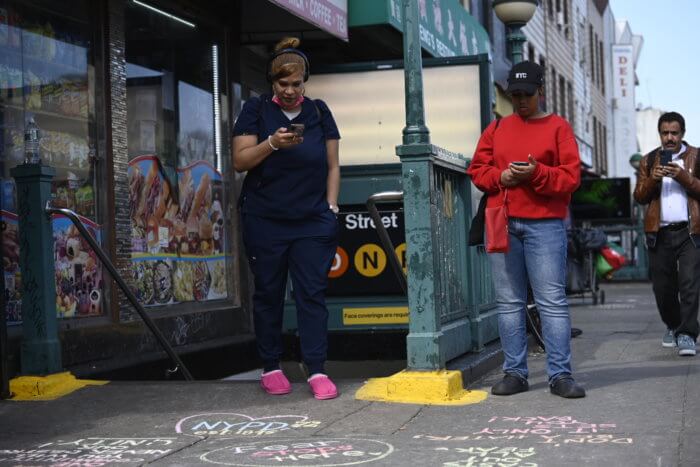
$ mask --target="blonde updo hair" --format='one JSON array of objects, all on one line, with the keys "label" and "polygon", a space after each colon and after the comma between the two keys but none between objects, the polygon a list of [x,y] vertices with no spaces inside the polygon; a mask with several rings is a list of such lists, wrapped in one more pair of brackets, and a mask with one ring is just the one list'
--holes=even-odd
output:
[{"label": "blonde updo hair", "polygon": [[[304,57],[296,53],[283,53],[275,57],[270,64],[270,80],[275,81],[281,78],[284,78],[300,71],[305,75],[307,72]],[[285,49],[297,49],[301,41],[295,37],[285,37],[275,45],[275,53]]]}]

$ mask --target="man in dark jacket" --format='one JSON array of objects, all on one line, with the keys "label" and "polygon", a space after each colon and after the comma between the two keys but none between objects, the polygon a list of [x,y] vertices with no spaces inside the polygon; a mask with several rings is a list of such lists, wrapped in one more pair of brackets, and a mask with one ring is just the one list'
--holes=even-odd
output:
[{"label": "man in dark jacket", "polygon": [[662,114],[657,124],[662,145],[642,158],[634,195],[635,200],[641,204],[648,204],[644,222],[650,261],[650,274],[658,309],[667,330],[662,339],[662,347],[678,347],[678,354],[682,356],[694,356],[696,352],[696,340],[699,332],[698,311],[700,296],[700,182],[698,178],[698,149],[683,141],[685,130],[685,119],[676,112]]}]

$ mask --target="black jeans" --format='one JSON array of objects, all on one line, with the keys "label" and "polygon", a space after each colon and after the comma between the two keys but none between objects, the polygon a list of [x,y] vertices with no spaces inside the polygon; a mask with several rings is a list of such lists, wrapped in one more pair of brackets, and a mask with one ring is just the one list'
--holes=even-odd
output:
[{"label": "black jeans", "polygon": [[649,249],[650,267],[650,274],[657,305],[662,320],[669,329],[674,329],[676,334],[687,334],[697,339],[699,330],[698,317],[698,310],[700,294],[700,249],[696,248],[689,234],[688,227],[680,230],[661,229],[658,233],[655,247]]}]

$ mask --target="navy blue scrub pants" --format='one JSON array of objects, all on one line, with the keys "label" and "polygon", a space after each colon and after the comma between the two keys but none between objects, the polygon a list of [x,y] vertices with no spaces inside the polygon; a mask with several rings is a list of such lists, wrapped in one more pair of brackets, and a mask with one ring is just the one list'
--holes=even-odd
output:
[{"label": "navy blue scrub pants", "polygon": [[325,293],[328,282],[328,273],[337,249],[338,221],[330,210],[315,217],[299,220],[262,218],[248,214],[242,215],[243,239],[254,280],[254,324],[258,350],[266,371],[277,370],[282,353],[282,332],[284,297],[288,271],[291,276],[293,296],[296,304],[298,326],[303,360],[311,374],[322,372],[327,353],[327,335],[328,313],[325,302]]}]

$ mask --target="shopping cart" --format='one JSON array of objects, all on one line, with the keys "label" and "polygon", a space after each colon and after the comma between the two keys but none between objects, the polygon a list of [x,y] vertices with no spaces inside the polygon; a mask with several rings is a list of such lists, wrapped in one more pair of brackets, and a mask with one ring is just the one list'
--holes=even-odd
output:
[{"label": "shopping cart", "polygon": [[589,294],[594,305],[605,303],[605,291],[600,289],[596,269],[596,256],[600,249],[604,247],[607,242],[607,238],[605,232],[599,229],[587,228],[577,228],[569,231],[569,241],[567,263],[567,295],[584,299]]}]

